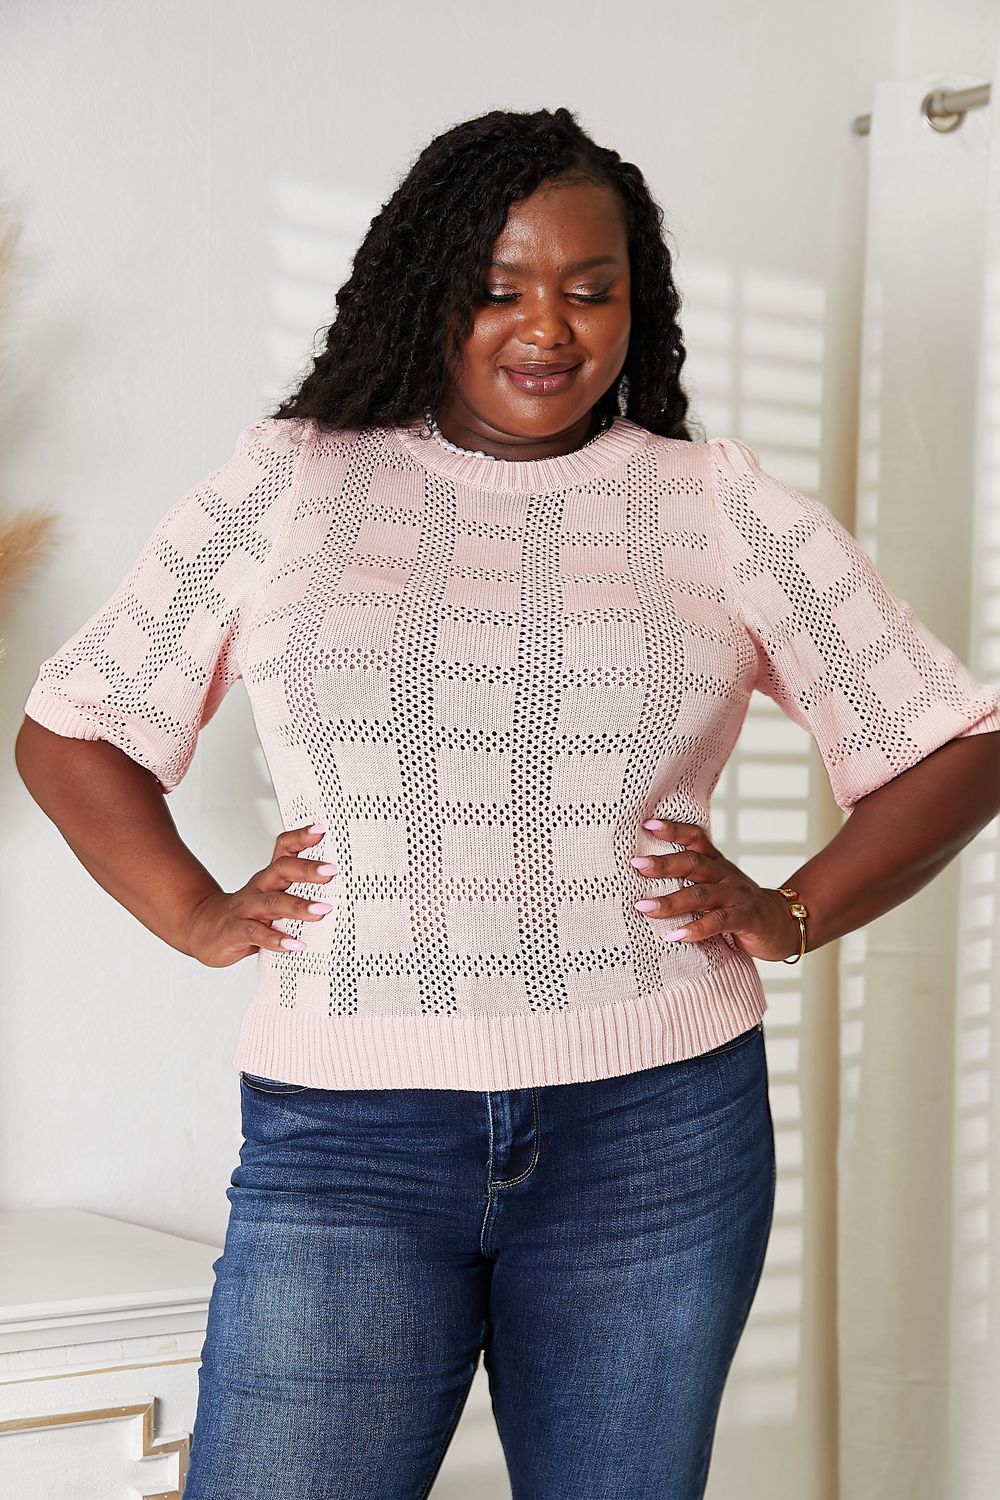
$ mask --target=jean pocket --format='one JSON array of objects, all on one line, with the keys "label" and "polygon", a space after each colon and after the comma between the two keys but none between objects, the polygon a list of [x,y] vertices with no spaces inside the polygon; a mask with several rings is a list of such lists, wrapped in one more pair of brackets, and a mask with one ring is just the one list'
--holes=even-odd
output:
[{"label": "jean pocket", "polygon": [[699,1055],[705,1057],[731,1051],[747,1044],[761,1033],[763,1026],[763,1021],[759,1020],[751,1029],[732,1038],[719,1046]]},{"label": "jean pocket", "polygon": [[308,1086],[265,1077],[260,1075],[254,1075],[241,1071],[240,1076],[241,1082],[254,1092],[283,1095],[292,1094],[305,1091]]}]

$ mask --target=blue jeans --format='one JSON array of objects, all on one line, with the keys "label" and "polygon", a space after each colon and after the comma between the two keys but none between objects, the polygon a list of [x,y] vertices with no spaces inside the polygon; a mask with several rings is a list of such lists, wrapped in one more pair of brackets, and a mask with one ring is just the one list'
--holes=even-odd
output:
[{"label": "blue jeans", "polygon": [[324,1090],[241,1074],[243,1145],[227,1193],[231,1206],[223,1253],[215,1262],[185,1500],[425,1500],[461,1416],[481,1352],[514,1500],[700,1500],[704,1493],[723,1387],[758,1285],[774,1213],[775,1157],[763,1025],[754,1028],[701,1056],[595,1081],[487,1092],[445,1089]]}]

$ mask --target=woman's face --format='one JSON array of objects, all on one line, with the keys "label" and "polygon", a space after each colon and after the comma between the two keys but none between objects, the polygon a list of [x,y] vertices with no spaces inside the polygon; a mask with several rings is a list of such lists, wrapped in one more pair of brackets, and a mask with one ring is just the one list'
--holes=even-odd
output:
[{"label": "woman's face", "polygon": [[[623,208],[614,190],[587,182],[557,183],[554,179],[511,207],[483,278],[484,302],[477,307],[472,330],[454,367],[454,384],[436,418],[445,437],[463,447],[481,449],[498,457],[532,459],[573,451],[590,435],[593,405],[614,382],[624,363],[630,336],[630,268]],[[531,372],[533,365],[549,368],[547,379]]]}]

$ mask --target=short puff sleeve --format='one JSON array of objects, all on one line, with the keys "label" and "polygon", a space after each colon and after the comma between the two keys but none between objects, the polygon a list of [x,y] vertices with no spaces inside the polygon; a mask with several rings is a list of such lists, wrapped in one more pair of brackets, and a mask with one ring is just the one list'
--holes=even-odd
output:
[{"label": "short puff sleeve", "polygon": [[192,487],[162,516],[110,597],[40,667],[23,708],[26,714],[47,728],[69,737],[107,740],[154,774],[164,794],[173,790],[188,771],[201,728],[211,719],[231,685],[241,676],[238,650],[246,607],[285,514],[303,448],[301,423],[265,418],[242,429],[230,458]]},{"label": "short puff sleeve", "polygon": [[954,653],[917,618],[907,602],[892,595],[869,556],[822,502],[806,497],[765,471],[754,449],[732,438],[710,440],[714,502],[728,589],[757,650],[760,671],[755,686],[812,735],[822,756],[838,806],[849,814],[856,802],[953,739],[1000,729],[1000,693],[995,686],[976,680]]}]

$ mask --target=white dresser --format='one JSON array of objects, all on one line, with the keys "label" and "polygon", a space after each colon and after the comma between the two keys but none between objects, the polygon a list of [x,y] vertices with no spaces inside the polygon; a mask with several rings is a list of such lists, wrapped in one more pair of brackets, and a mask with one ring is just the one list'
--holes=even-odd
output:
[{"label": "white dresser", "polygon": [[178,1500],[183,1489],[197,1400],[197,1373],[216,1261],[222,1249],[77,1209],[0,1210],[0,1496],[14,1500],[155,1500]]}]

